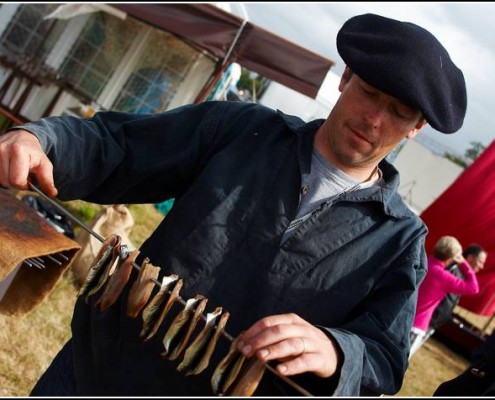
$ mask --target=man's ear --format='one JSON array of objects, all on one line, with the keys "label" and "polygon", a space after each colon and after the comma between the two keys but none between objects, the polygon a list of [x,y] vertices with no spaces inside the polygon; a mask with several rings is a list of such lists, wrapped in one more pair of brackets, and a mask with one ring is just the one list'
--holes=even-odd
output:
[{"label": "man's ear", "polygon": [[348,66],[346,66],[344,71],[342,74],[338,89],[341,93],[342,92],[347,82],[348,82],[352,75],[352,72]]},{"label": "man's ear", "polygon": [[415,137],[424,127],[427,123],[425,119],[421,119],[415,127],[415,128],[410,131],[406,136],[406,138],[411,139]]}]

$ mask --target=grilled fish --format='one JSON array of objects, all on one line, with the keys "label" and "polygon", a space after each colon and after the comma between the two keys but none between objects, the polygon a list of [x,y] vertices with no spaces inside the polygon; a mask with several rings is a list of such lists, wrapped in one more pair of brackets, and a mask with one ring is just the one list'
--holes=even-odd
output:
[{"label": "grilled fish", "polygon": [[228,396],[252,396],[260,382],[266,369],[266,364],[254,356],[247,360],[239,373],[237,378],[231,385],[225,394]]},{"label": "grilled fish", "polygon": [[233,340],[226,356],[219,362],[212,375],[211,382],[212,390],[215,395],[222,395],[226,393],[231,385],[236,379],[247,357],[236,348],[239,341],[239,336]]},{"label": "grilled fish", "polygon": [[135,261],[140,252],[139,250],[132,250],[125,259],[119,259],[114,273],[110,276],[103,293],[95,304],[99,309],[99,310],[103,312],[116,302],[121,293],[128,281]]},{"label": "grilled fish", "polygon": [[[178,275],[175,274],[163,277],[161,286],[159,291],[150,302],[143,311],[142,315],[143,321],[143,327],[140,333],[140,337],[147,341],[154,335],[170,310],[174,302],[178,299],[180,291],[183,285],[183,281]],[[169,289],[173,286],[172,290],[169,294]]]},{"label": "grilled fish", "polygon": [[[104,269],[106,265],[111,259],[115,245],[120,241],[120,237],[118,235],[112,234],[105,239],[97,254],[93,260],[87,274],[85,281],[78,292],[78,296],[82,296],[87,294],[93,286],[95,281],[99,278]],[[87,303],[87,297],[86,300]]]},{"label": "grilled fish", "polygon": [[127,315],[132,318],[135,318],[148,301],[155,285],[154,281],[158,276],[161,268],[151,264],[149,258],[145,258],[141,266],[138,276],[132,286],[129,293],[127,307]]},{"label": "grilled fish", "polygon": [[99,279],[97,284],[92,288],[88,292],[86,296],[86,302],[88,301],[89,297],[93,295],[101,289],[107,281],[110,275],[115,269],[118,262],[120,258],[121,246],[121,236],[117,236],[117,242],[113,248],[112,256],[109,260],[109,262],[104,264],[101,269],[102,271],[99,275]]},{"label": "grilled fish", "polygon": [[[212,313],[208,313],[206,317],[206,323],[203,329],[188,348],[185,353],[184,358],[177,368],[178,371],[182,372],[186,372],[186,375],[195,375],[200,373],[207,367],[219,337],[224,328],[229,317],[229,313],[227,312],[223,313],[222,307],[217,307]],[[218,319],[220,319],[219,324],[215,326]]]},{"label": "grilled fish", "polygon": [[[171,360],[175,360],[182,352],[185,348],[196,326],[200,319],[208,301],[209,300],[202,295],[196,295],[196,297],[187,301],[183,310],[179,313],[171,324],[164,337],[163,343],[165,350],[160,354],[165,358]],[[176,343],[178,338],[180,341]]]}]

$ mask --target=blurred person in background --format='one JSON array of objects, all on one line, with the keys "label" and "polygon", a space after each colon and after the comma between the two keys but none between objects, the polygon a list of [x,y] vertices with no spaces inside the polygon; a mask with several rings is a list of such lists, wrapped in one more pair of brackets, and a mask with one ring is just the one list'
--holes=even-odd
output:
[{"label": "blurred person in background", "polygon": [[[431,336],[435,330],[451,319],[454,309],[460,301],[460,295],[455,293],[447,293],[440,303],[435,309],[429,325],[427,336]],[[464,248],[463,256],[470,265],[475,273],[477,273],[483,269],[487,258],[487,253],[481,245],[473,243]],[[461,279],[465,279],[457,263],[453,262],[445,269]]]},{"label": "blurred person in background", "polygon": [[[458,295],[469,294],[476,294],[479,290],[478,282],[474,270],[464,258],[462,252],[462,247],[458,240],[452,236],[442,236],[435,244],[433,252],[428,258],[428,270],[425,278],[419,287],[416,312],[411,333],[411,347],[409,357],[410,359],[414,354],[428,338],[427,333],[434,310],[447,293],[454,293]],[[463,275],[464,279],[459,278],[445,269],[454,262],[457,264]]]}]

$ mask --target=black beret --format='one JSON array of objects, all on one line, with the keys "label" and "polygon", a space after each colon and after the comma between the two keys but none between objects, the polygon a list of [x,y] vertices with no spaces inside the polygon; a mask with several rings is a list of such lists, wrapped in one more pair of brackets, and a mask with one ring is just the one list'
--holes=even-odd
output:
[{"label": "black beret", "polygon": [[337,48],[340,55],[349,68],[367,83],[415,108],[421,110],[426,121],[435,129],[444,133],[453,133],[461,128],[466,113],[467,101],[466,87],[463,73],[452,61],[447,51],[433,35],[423,28],[412,23],[399,21],[373,14],[364,14],[352,18],[345,22],[337,36]]}]

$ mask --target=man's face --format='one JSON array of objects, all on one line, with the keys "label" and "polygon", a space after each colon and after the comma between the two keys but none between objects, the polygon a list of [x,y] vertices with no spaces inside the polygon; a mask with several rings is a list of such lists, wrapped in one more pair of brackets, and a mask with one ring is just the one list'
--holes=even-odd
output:
[{"label": "man's face", "polygon": [[349,173],[353,170],[359,170],[366,171],[375,166],[405,138],[413,138],[426,123],[421,118],[420,111],[411,107],[371,86],[354,74],[349,78],[349,72],[347,68],[342,77],[339,87],[341,94],[326,122],[319,130],[316,142],[319,150],[341,169]]},{"label": "man's face", "polygon": [[485,261],[486,263],[487,253],[485,252],[480,252],[477,256],[473,255],[469,255],[466,257],[466,261],[470,264],[474,271],[476,273],[483,269],[484,267]]}]

